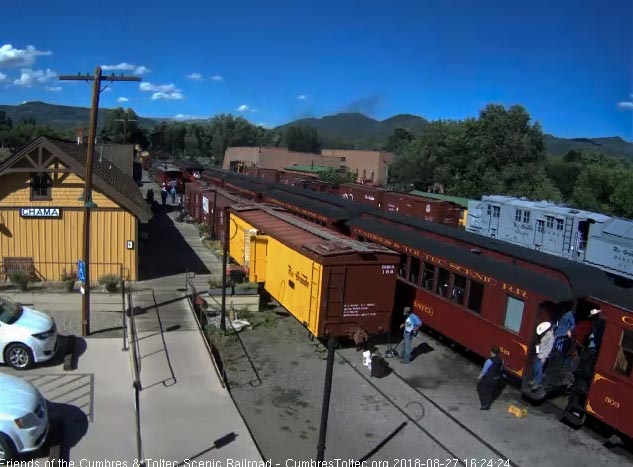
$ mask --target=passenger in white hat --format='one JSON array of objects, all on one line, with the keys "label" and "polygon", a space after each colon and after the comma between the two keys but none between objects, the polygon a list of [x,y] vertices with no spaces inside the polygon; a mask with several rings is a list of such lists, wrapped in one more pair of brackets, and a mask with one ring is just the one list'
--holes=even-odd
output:
[{"label": "passenger in white hat", "polygon": [[536,346],[537,354],[533,368],[533,378],[529,383],[530,388],[534,390],[541,386],[543,378],[543,368],[552,351],[554,343],[554,335],[551,322],[542,322],[537,326],[536,331],[537,335],[540,339],[540,344]]}]

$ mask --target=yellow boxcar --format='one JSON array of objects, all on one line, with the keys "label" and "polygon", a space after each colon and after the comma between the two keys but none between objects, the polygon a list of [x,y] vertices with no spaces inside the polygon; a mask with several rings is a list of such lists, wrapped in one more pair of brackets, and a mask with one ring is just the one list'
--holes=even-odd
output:
[{"label": "yellow boxcar", "polygon": [[250,238],[250,279],[264,284],[265,289],[315,336],[322,337],[330,335],[351,337],[359,343],[370,334],[386,333],[390,323],[396,283],[396,266],[399,261],[399,254],[379,246],[355,241],[297,218],[268,209],[254,207],[250,209],[231,212],[231,225],[236,227],[231,232],[230,252],[232,257],[244,255],[244,238]]}]

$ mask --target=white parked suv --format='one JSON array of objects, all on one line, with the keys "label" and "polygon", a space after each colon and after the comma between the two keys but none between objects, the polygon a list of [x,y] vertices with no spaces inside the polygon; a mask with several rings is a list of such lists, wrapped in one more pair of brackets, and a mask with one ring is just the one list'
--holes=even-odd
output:
[{"label": "white parked suv", "polygon": [[33,363],[48,361],[54,356],[58,346],[58,337],[55,323],[53,319],[44,313],[25,307],[4,297],[0,297],[0,363],[5,363],[16,369],[22,370],[31,367]]},{"label": "white parked suv", "polygon": [[49,427],[47,403],[37,388],[30,383],[18,377],[0,373],[0,465],[5,461],[13,459],[15,455],[34,451],[40,448],[45,442]]}]

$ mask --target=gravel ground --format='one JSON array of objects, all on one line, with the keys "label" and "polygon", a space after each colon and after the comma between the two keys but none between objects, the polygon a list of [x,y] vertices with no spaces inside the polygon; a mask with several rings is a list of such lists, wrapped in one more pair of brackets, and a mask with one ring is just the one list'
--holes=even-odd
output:
[{"label": "gravel ground", "polygon": [[[507,388],[489,412],[480,413],[474,384],[480,363],[471,361],[435,339],[425,335],[422,346],[428,353],[419,356],[407,367],[392,359],[388,361],[400,378],[393,374],[385,378],[365,380],[360,374],[369,377],[369,371],[361,365],[362,355],[353,348],[339,348],[335,362],[325,459],[350,459],[371,461],[388,460],[390,467],[415,467],[395,464],[395,459],[447,459],[451,458],[489,460],[498,466],[501,459],[510,459],[514,465],[620,465],[632,461],[631,453],[620,447],[610,450],[601,445],[607,440],[588,430],[573,431],[558,421],[555,411],[547,407],[529,407],[528,418],[515,418],[506,411],[510,403],[525,406],[515,388]],[[317,341],[310,341],[307,331],[281,308],[245,318],[256,324],[254,328],[241,332],[238,337],[222,338],[220,345],[232,396],[265,457],[283,465],[287,459],[300,460],[314,459],[316,454],[325,369],[326,349]],[[556,454],[564,450],[569,451],[564,459],[557,459]],[[351,362],[358,371],[345,362],[343,358]]]}]

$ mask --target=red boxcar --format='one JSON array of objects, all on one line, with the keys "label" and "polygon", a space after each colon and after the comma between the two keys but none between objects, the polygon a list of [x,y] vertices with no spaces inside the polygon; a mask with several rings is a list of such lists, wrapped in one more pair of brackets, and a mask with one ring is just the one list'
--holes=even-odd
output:
[{"label": "red boxcar", "polygon": [[442,224],[457,227],[459,223],[461,208],[450,202],[431,199],[401,193],[386,191],[383,197],[383,210]]},{"label": "red boxcar", "polygon": [[338,192],[340,196],[351,201],[373,206],[381,210],[384,203],[384,194],[388,191],[386,190],[359,184],[341,184],[339,187]]}]

